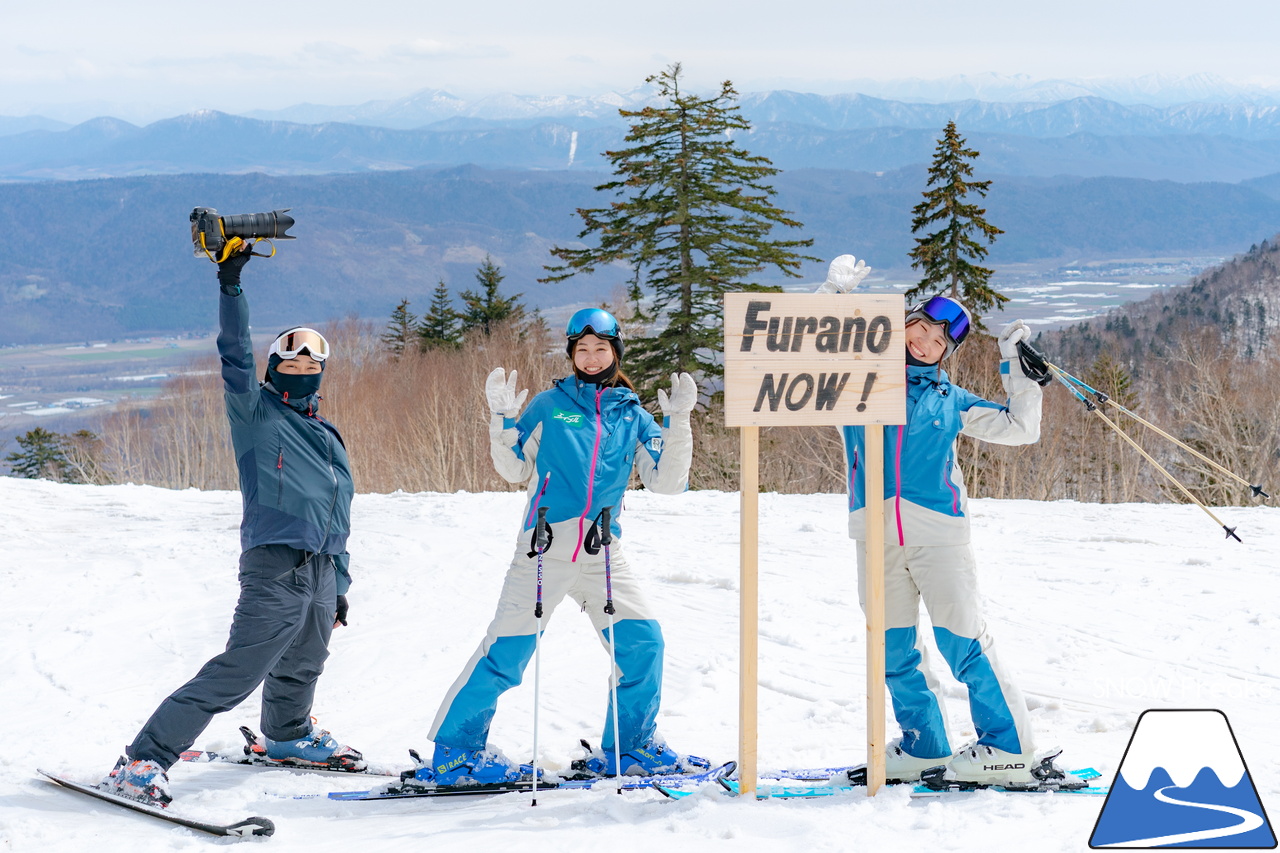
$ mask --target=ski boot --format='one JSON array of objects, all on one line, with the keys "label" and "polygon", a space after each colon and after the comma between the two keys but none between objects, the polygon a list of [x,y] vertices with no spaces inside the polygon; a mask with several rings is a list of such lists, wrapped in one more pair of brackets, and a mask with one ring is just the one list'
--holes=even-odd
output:
[{"label": "ski boot", "polygon": [[1080,783],[1057,766],[1053,761],[1061,754],[1060,750],[1038,760],[1033,752],[1014,754],[983,744],[974,744],[960,751],[950,762],[939,778],[945,783],[967,789],[996,786],[1013,790],[1043,790],[1079,787]]},{"label": "ski boot", "polygon": [[361,753],[348,746],[339,744],[327,731],[313,727],[309,734],[295,740],[275,741],[263,736],[245,748],[262,757],[285,766],[324,768],[352,772],[362,771],[367,767]]},{"label": "ski boot", "polygon": [[[660,738],[655,738],[644,745],[622,752],[621,757],[622,775],[635,776],[670,775],[686,775],[699,773],[710,768],[710,763],[707,759],[690,755],[682,755],[674,751]],[[616,756],[614,750],[603,750],[594,752],[585,759],[572,762],[571,767],[574,772],[584,778],[616,775]],[[583,745],[590,752],[589,746],[584,740]]]},{"label": "ski boot", "polygon": [[121,757],[111,772],[97,787],[107,792],[151,806],[166,807],[172,800],[168,779],[164,768],[156,762],[148,760],[133,760]]},{"label": "ski boot", "polygon": [[885,763],[886,781],[890,782],[907,783],[918,782],[923,771],[930,768],[949,764],[954,756],[948,755],[935,758],[925,758],[914,756],[904,751],[901,746],[901,738],[896,738],[887,745]]},{"label": "ski boot", "polygon": [[482,787],[505,788],[514,785],[531,784],[533,779],[533,765],[514,763],[499,750],[489,748],[473,750],[436,744],[432,761],[426,763],[415,750],[410,751],[417,765],[415,770],[401,773],[400,789],[406,791],[456,787]]}]

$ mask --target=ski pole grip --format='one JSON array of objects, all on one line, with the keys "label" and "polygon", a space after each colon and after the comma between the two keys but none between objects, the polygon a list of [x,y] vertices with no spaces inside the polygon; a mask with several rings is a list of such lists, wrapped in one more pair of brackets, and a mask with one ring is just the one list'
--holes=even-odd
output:
[{"label": "ski pole grip", "polygon": [[538,510],[535,537],[535,544],[536,550],[540,553],[544,552],[549,545],[548,528],[546,520],[547,507],[540,507]]},{"label": "ski pole grip", "polygon": [[612,540],[611,525],[611,515],[612,507],[604,507],[601,512],[601,522],[602,526],[601,537],[601,544],[604,546],[609,546]]},{"label": "ski pole grip", "polygon": [[1044,356],[1024,341],[1018,341],[1017,346],[1020,366],[1024,374],[1042,387],[1047,386],[1052,380],[1047,362]]}]

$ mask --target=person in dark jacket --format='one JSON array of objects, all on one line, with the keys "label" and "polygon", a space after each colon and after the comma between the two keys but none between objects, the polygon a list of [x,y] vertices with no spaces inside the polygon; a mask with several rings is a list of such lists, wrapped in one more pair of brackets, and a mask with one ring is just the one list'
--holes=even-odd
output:
[{"label": "person in dark jacket", "polygon": [[314,727],[310,714],[317,681],[327,657],[332,628],[346,624],[349,556],[346,551],[353,486],[346,450],[338,430],[318,415],[318,392],[330,348],[322,334],[301,326],[282,333],[271,346],[267,370],[261,383],[255,375],[247,305],[240,284],[241,270],[250,258],[248,246],[219,264],[220,330],[217,340],[227,409],[243,501],[239,577],[241,589],[225,651],[208,661],[192,679],[163,701],[140,731],[101,787],[139,801],[162,805],[172,801],[166,772],[207,726],[213,715],[234,708],[262,684],[261,736],[252,748],[260,759],[289,765],[358,770],[365,766],[361,754]]}]

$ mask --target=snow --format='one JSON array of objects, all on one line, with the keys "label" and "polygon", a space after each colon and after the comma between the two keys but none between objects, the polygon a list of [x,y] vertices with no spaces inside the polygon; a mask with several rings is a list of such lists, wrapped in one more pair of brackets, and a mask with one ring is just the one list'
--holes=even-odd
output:
[{"label": "snow", "polygon": [[[0,624],[0,715],[9,727],[0,761],[0,851],[207,850],[221,842],[89,801],[36,777],[37,766],[90,782],[104,774],[160,700],[222,648],[237,592],[239,494],[131,486],[90,487],[0,478],[5,619]],[[1193,506],[974,500],[975,537],[988,618],[1000,652],[1027,693],[1041,748],[1061,746],[1064,766],[1095,766],[1111,781],[1140,712],[1150,708],[1217,708],[1228,716],[1263,803],[1280,813],[1280,730],[1275,725],[1280,644],[1274,573],[1280,562],[1280,511],[1264,507],[1219,509],[1245,542],[1230,542]],[[905,788],[885,788],[879,796],[764,802],[733,800],[710,789],[676,803],[655,793],[543,792],[535,809],[523,794],[443,802],[340,803],[294,797],[364,787],[359,778],[180,764],[172,772],[176,811],[228,821],[258,813],[276,822],[273,851],[433,849],[468,851],[554,845],[563,849],[744,850],[1083,850],[1102,805],[1100,797],[986,794],[913,801]],[[426,733],[439,701],[478,642],[497,598],[522,500],[520,494],[413,494],[357,495],[353,508],[351,626],[337,630],[315,708],[320,723],[378,764],[408,767],[407,748],[430,749]],[[864,623],[856,602],[852,550],[840,495],[761,496],[760,768],[859,762],[865,755]],[[738,738],[738,497],[732,493],[692,492],[680,497],[630,493],[624,520],[630,560],[645,579],[668,642],[661,730],[675,748],[723,761],[735,756]],[[598,740],[605,709],[608,659],[576,607],[566,602],[551,621],[542,650],[541,759],[551,768],[567,765],[580,737]],[[513,757],[531,754],[532,666],[524,685],[506,695],[496,717],[491,741]],[[257,694],[238,709],[215,718],[197,747],[237,748],[239,724],[258,725]],[[944,677],[956,740],[972,737],[962,687]]]}]

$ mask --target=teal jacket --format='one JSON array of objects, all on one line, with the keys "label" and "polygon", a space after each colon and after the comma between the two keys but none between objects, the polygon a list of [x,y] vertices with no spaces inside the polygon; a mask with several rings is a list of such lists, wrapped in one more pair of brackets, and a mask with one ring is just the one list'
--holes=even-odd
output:
[{"label": "teal jacket", "polygon": [[227,410],[243,501],[241,544],[244,550],[267,544],[283,544],[306,552],[332,555],[337,575],[338,594],[344,594],[350,585],[346,547],[354,488],[345,446],[337,429],[318,415],[319,394],[296,400],[286,400],[268,383],[261,383],[256,376],[245,296],[220,295],[220,331],[217,339]]}]

